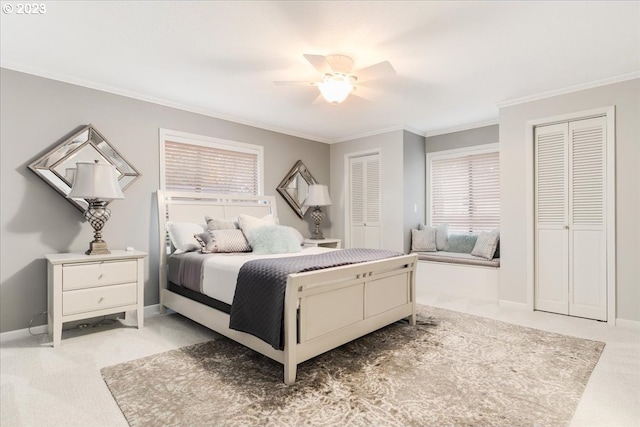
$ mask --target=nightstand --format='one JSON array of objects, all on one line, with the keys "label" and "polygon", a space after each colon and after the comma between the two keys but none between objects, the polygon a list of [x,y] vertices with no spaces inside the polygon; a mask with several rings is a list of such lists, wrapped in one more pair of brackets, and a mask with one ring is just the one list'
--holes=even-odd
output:
[{"label": "nightstand", "polygon": [[322,239],[315,239],[305,238],[303,244],[304,247],[323,247],[341,249],[341,239],[328,238]]},{"label": "nightstand", "polygon": [[[60,345],[63,323],[99,316],[136,310],[138,328],[143,328],[144,302],[144,260],[148,254],[138,251],[113,250],[111,254],[101,255],[87,255],[79,253],[65,253],[44,255],[48,262],[48,332],[53,335],[53,347]],[[127,319],[130,313],[126,313]]]}]

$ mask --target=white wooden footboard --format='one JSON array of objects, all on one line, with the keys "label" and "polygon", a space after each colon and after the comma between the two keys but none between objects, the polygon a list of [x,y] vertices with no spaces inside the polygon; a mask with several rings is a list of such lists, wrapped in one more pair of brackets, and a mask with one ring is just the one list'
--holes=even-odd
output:
[{"label": "white wooden footboard", "polygon": [[284,357],[285,383],[294,384],[297,364],[323,353],[403,318],[409,317],[411,325],[415,325],[415,272],[417,256],[412,255],[405,256],[310,272],[289,275],[285,298],[285,342]]}]

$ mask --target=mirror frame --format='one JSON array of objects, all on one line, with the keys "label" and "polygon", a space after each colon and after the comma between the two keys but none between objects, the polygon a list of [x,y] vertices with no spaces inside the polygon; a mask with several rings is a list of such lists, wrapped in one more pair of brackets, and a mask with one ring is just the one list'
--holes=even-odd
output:
[{"label": "mirror frame", "polygon": [[119,175],[118,181],[123,191],[136,181],[141,175],[108,141],[93,125],[89,124],[78,131],[32,163],[27,167],[51,186],[82,212],[86,211],[89,205],[86,199],[67,197],[72,189],[76,161],[88,161],[99,160],[114,165]]},{"label": "mirror frame", "polygon": [[303,219],[305,214],[308,209],[308,206],[303,206],[302,203],[295,199],[287,190],[297,177],[302,177],[308,185],[317,184],[318,183],[301,160],[298,160],[292,168],[278,185],[277,190],[289,205],[300,218]]}]

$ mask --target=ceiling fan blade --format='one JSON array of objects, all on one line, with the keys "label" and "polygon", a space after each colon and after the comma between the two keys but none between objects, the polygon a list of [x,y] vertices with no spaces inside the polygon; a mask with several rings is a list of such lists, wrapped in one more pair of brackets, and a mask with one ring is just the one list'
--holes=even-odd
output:
[{"label": "ceiling fan blade", "polygon": [[377,97],[377,91],[367,87],[359,85],[358,84],[352,92],[348,95],[359,98],[366,101],[374,101]]},{"label": "ceiling fan blade", "polygon": [[304,54],[305,59],[318,71],[322,74],[332,74],[333,71],[326,57],[322,55]]},{"label": "ceiling fan blade", "polygon": [[305,81],[274,81],[272,82],[276,85],[282,86],[280,85],[311,85],[315,84],[313,82]]},{"label": "ceiling fan blade", "polygon": [[366,81],[380,78],[390,76],[396,74],[395,70],[389,61],[385,61],[357,70],[352,74],[357,77],[358,83]]},{"label": "ceiling fan blade", "polygon": [[318,95],[314,100],[312,103],[312,105],[325,104],[327,104],[327,101],[323,98],[321,94],[318,94]]}]

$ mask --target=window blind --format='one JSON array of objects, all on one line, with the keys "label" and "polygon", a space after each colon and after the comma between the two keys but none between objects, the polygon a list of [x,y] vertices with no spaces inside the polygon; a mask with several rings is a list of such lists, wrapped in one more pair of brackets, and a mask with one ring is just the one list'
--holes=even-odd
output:
[{"label": "window blind", "polygon": [[499,228],[500,215],[499,154],[496,150],[482,153],[453,156],[432,157],[430,164],[430,210],[431,224],[438,224],[449,223],[449,231],[468,232],[490,231]]},{"label": "window blind", "polygon": [[165,189],[172,191],[185,191],[209,193],[232,194],[241,193],[259,195],[259,158],[258,153],[247,150],[238,151],[216,147],[177,142],[167,140],[164,145],[165,155]]}]

